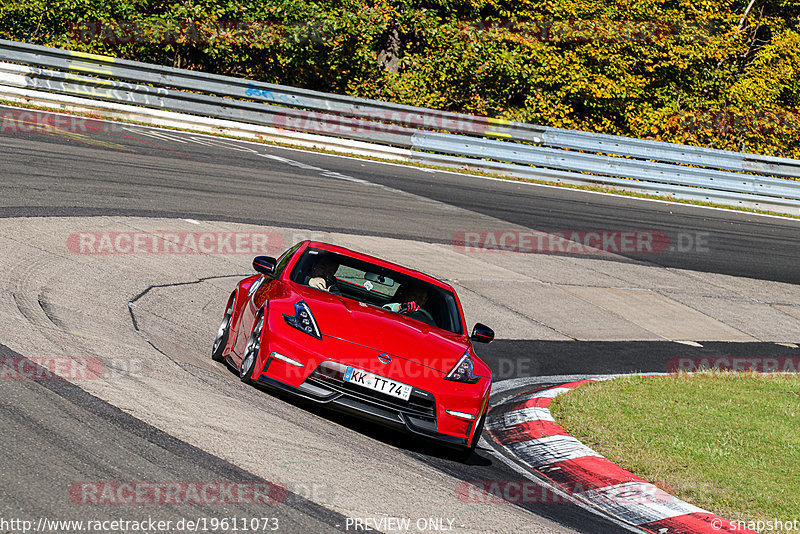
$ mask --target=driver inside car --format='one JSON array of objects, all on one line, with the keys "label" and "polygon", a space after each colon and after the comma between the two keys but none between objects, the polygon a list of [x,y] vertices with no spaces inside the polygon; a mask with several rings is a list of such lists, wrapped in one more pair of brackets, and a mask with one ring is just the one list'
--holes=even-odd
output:
[{"label": "driver inside car", "polygon": [[333,292],[338,292],[338,288],[336,285],[336,279],[334,276],[339,266],[337,262],[331,258],[323,255],[314,265],[311,270],[311,277],[308,282],[309,286],[326,291]]},{"label": "driver inside car", "polygon": [[424,307],[429,299],[428,291],[422,286],[418,284],[411,284],[401,288],[398,292],[397,296],[401,302],[387,303],[383,307],[392,311],[403,314],[431,325],[436,325],[432,316]]}]

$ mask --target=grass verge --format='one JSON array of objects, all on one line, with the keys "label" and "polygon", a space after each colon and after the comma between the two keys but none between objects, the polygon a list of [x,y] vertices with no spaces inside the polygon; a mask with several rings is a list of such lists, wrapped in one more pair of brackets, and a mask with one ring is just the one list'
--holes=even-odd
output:
[{"label": "grass verge", "polygon": [[550,409],[558,423],[575,437],[615,463],[682,499],[734,521],[800,521],[800,380],[797,375],[762,375],[751,373],[705,372],[645,378],[633,376],[585,385],[555,399]]}]

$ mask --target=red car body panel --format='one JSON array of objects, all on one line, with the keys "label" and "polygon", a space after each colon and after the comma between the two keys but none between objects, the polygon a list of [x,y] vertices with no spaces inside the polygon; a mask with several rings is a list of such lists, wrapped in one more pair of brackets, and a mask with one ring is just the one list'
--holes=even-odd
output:
[{"label": "red car body panel", "polygon": [[[257,383],[265,384],[315,400],[308,392],[323,384],[319,379],[319,370],[348,366],[412,386],[419,398],[431,396],[435,407],[435,423],[401,415],[399,419],[408,429],[454,445],[466,446],[470,444],[478,421],[485,412],[491,388],[491,370],[474,353],[467,331],[461,306],[452,287],[426,274],[340,247],[317,242],[303,242],[275,279],[262,275],[251,276],[241,281],[235,291],[235,305],[230,324],[230,335],[223,354],[231,365],[240,366],[244,350],[258,314],[263,312],[265,320],[260,347],[251,379]],[[444,289],[454,296],[461,323],[461,334],[453,333],[382,308],[290,281],[290,275],[298,259],[308,247],[333,252],[401,273]],[[294,316],[296,303],[302,300],[308,304],[319,327],[321,340],[287,324],[284,315]],[[467,352],[474,363],[473,373],[481,378],[474,384],[445,380],[445,376]],[[300,367],[270,356],[274,351],[304,364]],[[473,415],[473,420],[451,415],[448,410]],[[391,358],[391,363],[383,363],[377,355]],[[378,412],[383,408],[377,404],[374,411]]]}]

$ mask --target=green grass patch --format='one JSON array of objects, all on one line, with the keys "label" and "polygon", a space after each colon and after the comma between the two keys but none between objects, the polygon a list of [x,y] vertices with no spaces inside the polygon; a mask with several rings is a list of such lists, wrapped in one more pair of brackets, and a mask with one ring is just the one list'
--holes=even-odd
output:
[{"label": "green grass patch", "polygon": [[683,374],[648,378],[633,376],[585,385],[554,399],[551,410],[558,423],[578,439],[615,463],[682,499],[732,520],[800,520],[800,378],[796,375],[761,375],[750,373],[705,372],[691,375]]}]

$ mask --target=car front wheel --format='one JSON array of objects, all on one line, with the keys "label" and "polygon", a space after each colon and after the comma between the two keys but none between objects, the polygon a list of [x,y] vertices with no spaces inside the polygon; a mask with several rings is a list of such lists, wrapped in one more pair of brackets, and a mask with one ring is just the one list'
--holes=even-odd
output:
[{"label": "car front wheel", "polygon": [[247,343],[239,370],[239,375],[241,380],[246,383],[250,383],[253,372],[260,349],[261,335],[264,323],[264,318],[262,314],[258,319],[250,336]]},{"label": "car front wheel", "polygon": [[454,452],[451,457],[452,459],[463,463],[471,457],[480,439],[482,434],[487,411],[488,411],[488,405],[484,410],[477,423],[477,425],[471,441],[469,445],[461,448]]}]

